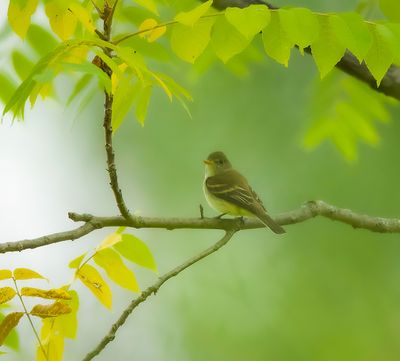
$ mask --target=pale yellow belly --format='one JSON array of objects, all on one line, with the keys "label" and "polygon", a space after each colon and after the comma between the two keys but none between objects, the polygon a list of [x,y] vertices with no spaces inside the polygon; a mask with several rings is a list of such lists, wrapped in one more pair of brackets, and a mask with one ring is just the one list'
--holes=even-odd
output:
[{"label": "pale yellow belly", "polygon": [[224,213],[235,216],[242,216],[255,217],[255,215],[246,210],[226,201],[219,198],[218,198],[209,192],[204,182],[203,186],[203,190],[205,195],[205,197],[208,203],[212,208],[218,212],[223,213]]}]

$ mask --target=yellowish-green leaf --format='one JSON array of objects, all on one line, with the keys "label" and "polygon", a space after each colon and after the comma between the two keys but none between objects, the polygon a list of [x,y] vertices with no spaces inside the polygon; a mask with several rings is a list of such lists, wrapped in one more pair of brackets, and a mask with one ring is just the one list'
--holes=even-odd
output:
[{"label": "yellowish-green leaf", "polygon": [[69,290],[68,292],[71,298],[71,299],[67,301],[62,302],[66,304],[71,308],[71,312],[65,315],[58,317],[55,321],[54,328],[58,331],[60,335],[73,339],[76,338],[77,328],[78,327],[77,312],[79,308],[79,298],[77,292],[73,290]]},{"label": "yellowish-green leaf", "polygon": [[166,26],[162,26],[158,24],[158,22],[154,19],[150,18],[145,20],[140,24],[138,31],[142,33],[140,33],[139,36],[147,39],[149,43],[150,42],[153,42],[162,36],[166,31]]},{"label": "yellowish-green leaf", "polygon": [[241,8],[231,7],[226,9],[225,14],[228,21],[243,35],[248,39],[252,39],[256,34],[261,32],[268,24],[270,20],[270,12],[267,6],[263,5],[251,5],[245,8]]},{"label": "yellowish-green leaf", "polygon": [[194,63],[197,58],[201,55],[206,48],[210,40],[211,30],[216,18],[207,18],[191,26],[182,25],[178,23],[173,26],[171,37],[171,45],[172,49],[181,59],[190,63]]},{"label": "yellowish-green leaf", "polygon": [[115,245],[114,247],[124,258],[141,266],[149,269],[157,273],[157,268],[155,260],[150,250],[146,244],[141,240],[133,235],[129,234],[122,234],[122,241]]},{"label": "yellowish-green leaf", "polygon": [[136,278],[133,272],[125,265],[120,256],[117,252],[113,250],[108,248],[98,252],[93,257],[95,262],[106,271],[107,274],[110,278],[112,280],[120,286],[134,292],[140,292],[139,286],[137,282]]},{"label": "yellowish-green leaf", "polygon": [[12,54],[12,60],[14,68],[20,79],[23,80],[28,76],[32,68],[33,68],[34,64],[31,60],[22,53],[19,51],[14,51]]},{"label": "yellowish-green leaf", "polygon": [[36,288],[28,287],[23,287],[21,290],[21,296],[40,297],[46,299],[57,299],[70,300],[71,298],[70,294],[68,292],[63,289],[55,289],[45,290]]},{"label": "yellowish-green leaf", "polygon": [[62,315],[68,314],[72,311],[71,307],[64,303],[57,301],[53,303],[48,305],[41,305],[39,304],[34,306],[30,312],[31,315],[36,316],[42,318],[56,317]]},{"label": "yellowish-green leaf", "polygon": [[343,32],[344,29],[336,29],[336,35],[357,58],[360,63],[361,63],[371,46],[372,38],[365,21],[359,14],[355,13],[343,13],[337,15],[343,19],[347,27],[348,31]]},{"label": "yellowish-green leaf", "polygon": [[279,13],[275,12],[271,12],[271,19],[268,25],[263,31],[262,37],[265,50],[268,56],[287,67],[290,57],[291,51],[293,44],[288,38],[285,32],[283,31],[280,19]]},{"label": "yellowish-green leaf", "polygon": [[[112,117],[112,124],[113,132],[116,132],[120,126],[123,122],[127,114],[132,107],[139,94],[141,90],[141,82],[137,81],[137,78],[130,73],[123,73],[119,78],[117,87],[114,92],[114,97]],[[117,234],[119,233],[115,233],[113,237],[116,241],[118,239]]]},{"label": "yellowish-green leaf", "polygon": [[0,280],[3,280],[12,278],[12,272],[11,270],[3,269],[5,270],[0,270]]},{"label": "yellowish-green leaf", "polygon": [[198,6],[190,11],[186,12],[181,12],[176,15],[174,19],[175,20],[179,23],[180,23],[187,26],[192,26],[197,22],[198,22],[201,17],[207,12],[212,4],[212,0],[209,0]]},{"label": "yellowish-green leaf", "polygon": [[3,320],[0,325],[0,346],[2,345],[9,334],[18,324],[20,319],[23,317],[24,313],[22,312],[15,312],[8,314]]},{"label": "yellowish-green leaf", "polygon": [[111,247],[122,240],[122,238],[121,234],[117,233],[112,233],[104,239],[96,249],[97,252],[107,248]]},{"label": "yellowish-green leaf", "polygon": [[374,24],[369,26],[372,37],[372,45],[365,57],[365,61],[369,69],[376,80],[378,86],[395,58],[397,43],[393,34],[386,26],[379,24]]},{"label": "yellowish-green leaf", "polygon": [[14,298],[15,294],[16,296],[16,292],[13,288],[9,287],[3,287],[1,288],[0,289],[0,304],[6,303],[7,302]]},{"label": "yellowish-green leaf", "polygon": [[70,262],[68,266],[72,269],[76,269],[79,268],[83,260],[87,253],[85,251],[85,253],[79,256]]},{"label": "yellowish-green leaf", "polygon": [[63,40],[67,40],[74,34],[77,23],[77,19],[74,15],[69,9],[69,2],[64,0],[51,0],[46,3],[45,7],[45,11],[50,23],[52,30]]},{"label": "yellowish-green leaf", "polygon": [[244,37],[236,28],[227,21],[225,17],[219,17],[215,23],[212,34],[211,39],[211,43],[216,54],[221,60],[225,63],[234,56],[242,52],[249,44],[249,40]]},{"label": "yellowish-green leaf", "polygon": [[163,89],[165,93],[172,102],[172,94],[170,90],[163,80],[155,73],[151,71],[148,71],[149,75],[154,78],[155,82]]},{"label": "yellowish-green leaf", "polygon": [[98,271],[92,266],[88,264],[84,264],[79,270],[77,276],[89,289],[98,299],[105,307],[111,309],[112,305],[112,294],[110,289],[108,285],[104,280]]},{"label": "yellowish-green leaf", "polygon": [[39,279],[47,279],[38,273],[30,269],[26,268],[18,268],[14,270],[13,275],[16,280]]},{"label": "yellowish-green leaf", "polygon": [[78,3],[74,2],[69,3],[69,8],[76,17],[81,24],[91,33],[95,33],[95,26],[94,26],[92,17],[90,11]]},{"label": "yellowish-green leaf", "polygon": [[43,348],[39,345],[37,346],[36,361],[62,361],[63,357],[64,347],[64,338],[58,331],[54,324],[59,320],[58,316],[57,318],[44,318],[42,328],[40,334],[41,343],[43,347],[46,352],[46,355],[43,354]]},{"label": "yellowish-green leaf", "polygon": [[152,90],[152,86],[144,86],[138,95],[138,98],[136,106],[136,112],[135,112],[137,119],[142,126],[144,126],[144,124],[146,117],[149,104]]},{"label": "yellowish-green leaf", "polygon": [[[319,70],[321,78],[325,77],[334,67],[340,60],[345,53],[346,47],[338,38],[337,35],[338,30],[343,31],[343,38],[347,38],[350,37],[350,33],[347,28],[343,20],[339,17],[335,15],[325,16],[319,15],[318,19],[320,23],[320,29],[318,38],[315,40],[311,46],[313,57]],[[346,28],[347,33],[344,32]]]},{"label": "yellowish-green leaf", "polygon": [[400,22],[400,2],[397,0],[379,0],[379,5],[384,15],[390,20],[396,22]]},{"label": "yellowish-green leaf", "polygon": [[280,9],[279,12],[282,26],[287,35],[288,39],[294,44],[298,45],[301,51],[305,48],[311,45],[318,36],[319,28],[318,20],[316,19],[316,15],[312,13],[309,9],[303,8],[293,8],[291,9]]},{"label": "yellowish-green leaf", "polygon": [[135,2],[153,13],[156,15],[158,15],[158,12],[156,2],[153,0],[134,0]]},{"label": "yellowish-green leaf", "polygon": [[21,38],[25,38],[27,32],[30,25],[31,16],[35,11],[38,4],[38,0],[10,0],[8,11],[8,20],[10,25],[16,34],[17,33]]}]

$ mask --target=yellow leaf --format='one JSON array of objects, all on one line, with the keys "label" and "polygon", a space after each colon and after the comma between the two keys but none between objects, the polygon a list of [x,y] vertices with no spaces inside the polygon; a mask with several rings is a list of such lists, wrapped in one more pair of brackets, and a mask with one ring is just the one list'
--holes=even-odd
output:
[{"label": "yellow leaf", "polygon": [[19,321],[24,314],[23,312],[15,312],[7,315],[3,320],[0,325],[0,347],[4,342],[8,335],[11,331],[14,328],[18,325]]},{"label": "yellow leaf", "polygon": [[52,29],[62,40],[66,40],[70,38],[75,31],[76,26],[77,22],[76,18],[73,13],[69,9],[69,5],[67,1],[63,0],[51,0],[46,3],[45,7],[45,11],[50,23]]},{"label": "yellow leaf", "polygon": [[14,278],[17,280],[37,279],[44,279],[48,280],[46,278],[42,276],[38,273],[30,269],[26,268],[18,268],[14,270]]},{"label": "yellow leaf", "polygon": [[93,21],[91,15],[91,13],[85,8],[81,5],[77,3],[72,3],[68,6],[72,12],[76,17],[89,32],[94,33],[95,31],[95,26],[93,25]]},{"label": "yellow leaf", "polygon": [[16,295],[16,291],[13,288],[9,287],[4,287],[0,288],[0,304],[2,304],[7,302],[12,299]]},{"label": "yellow leaf", "polygon": [[86,255],[86,251],[85,253],[79,256],[73,260],[69,263],[68,267],[72,269],[78,269],[83,260]]},{"label": "yellow leaf", "polygon": [[96,263],[105,270],[108,276],[116,283],[122,287],[130,290],[134,292],[140,292],[140,290],[134,274],[123,262],[121,258],[117,252],[108,248],[96,253],[93,258]]},{"label": "yellow leaf", "polygon": [[43,320],[43,324],[40,335],[41,343],[46,352],[44,356],[42,348],[38,344],[37,351],[37,356],[36,361],[62,361],[64,349],[64,337],[60,334],[55,326],[55,322],[60,318],[48,318]]},{"label": "yellow leaf", "polygon": [[21,290],[21,295],[26,296],[35,297],[39,297],[47,299],[59,299],[70,300],[71,298],[70,294],[66,291],[62,289],[56,289],[44,290],[36,288],[27,287],[23,287]]},{"label": "yellow leaf", "polygon": [[105,307],[111,309],[112,303],[112,294],[110,288],[104,280],[96,269],[92,265],[84,264],[79,270],[77,276],[89,289],[99,300]]},{"label": "yellow leaf", "polygon": [[21,38],[25,38],[25,36],[30,25],[30,20],[31,16],[35,11],[38,4],[38,0],[10,0],[8,11],[8,20],[14,32],[18,34]]},{"label": "yellow leaf", "polygon": [[145,20],[140,24],[138,31],[142,32],[138,35],[143,38],[147,38],[148,42],[153,42],[163,35],[166,31],[166,26],[159,26],[157,21],[154,19],[150,18]]},{"label": "yellow leaf", "polygon": [[98,252],[104,249],[111,247],[122,240],[122,238],[121,234],[117,233],[113,233],[106,237],[103,241],[96,249],[97,253]]},{"label": "yellow leaf", "polygon": [[0,270],[0,280],[3,280],[12,278],[12,272],[9,270]]},{"label": "yellow leaf", "polygon": [[71,312],[72,311],[71,307],[67,305],[64,303],[57,301],[49,305],[41,305],[39,304],[34,306],[30,312],[31,315],[43,318],[54,317],[67,314]]},{"label": "yellow leaf", "polygon": [[[112,89],[112,93],[115,94],[120,80],[120,78],[123,74],[124,72],[127,68],[128,67],[126,63],[123,63],[118,66],[120,72],[113,72],[111,76]],[[118,231],[115,233],[119,233]]]},{"label": "yellow leaf", "polygon": [[82,46],[69,50],[63,57],[63,61],[76,64],[80,64],[84,62],[87,58],[87,56],[89,49],[87,46]]}]

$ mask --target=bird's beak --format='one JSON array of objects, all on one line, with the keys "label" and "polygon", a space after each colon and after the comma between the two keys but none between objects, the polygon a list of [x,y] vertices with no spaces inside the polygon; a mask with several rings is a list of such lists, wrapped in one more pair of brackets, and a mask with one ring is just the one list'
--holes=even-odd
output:
[{"label": "bird's beak", "polygon": [[209,165],[213,164],[213,162],[207,159],[202,161],[205,163],[203,164]]}]

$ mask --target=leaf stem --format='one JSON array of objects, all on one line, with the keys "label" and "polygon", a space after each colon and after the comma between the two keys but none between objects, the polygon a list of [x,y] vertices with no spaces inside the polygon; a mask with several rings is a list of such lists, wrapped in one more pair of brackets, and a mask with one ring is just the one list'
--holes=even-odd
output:
[{"label": "leaf stem", "polygon": [[29,312],[28,312],[25,304],[21,294],[18,287],[15,277],[12,277],[15,287],[16,292],[19,298],[25,313],[28,319],[32,329],[39,344],[44,356],[47,361],[49,361],[49,359],[44,347],[41,341],[37,331],[30,316]]}]

